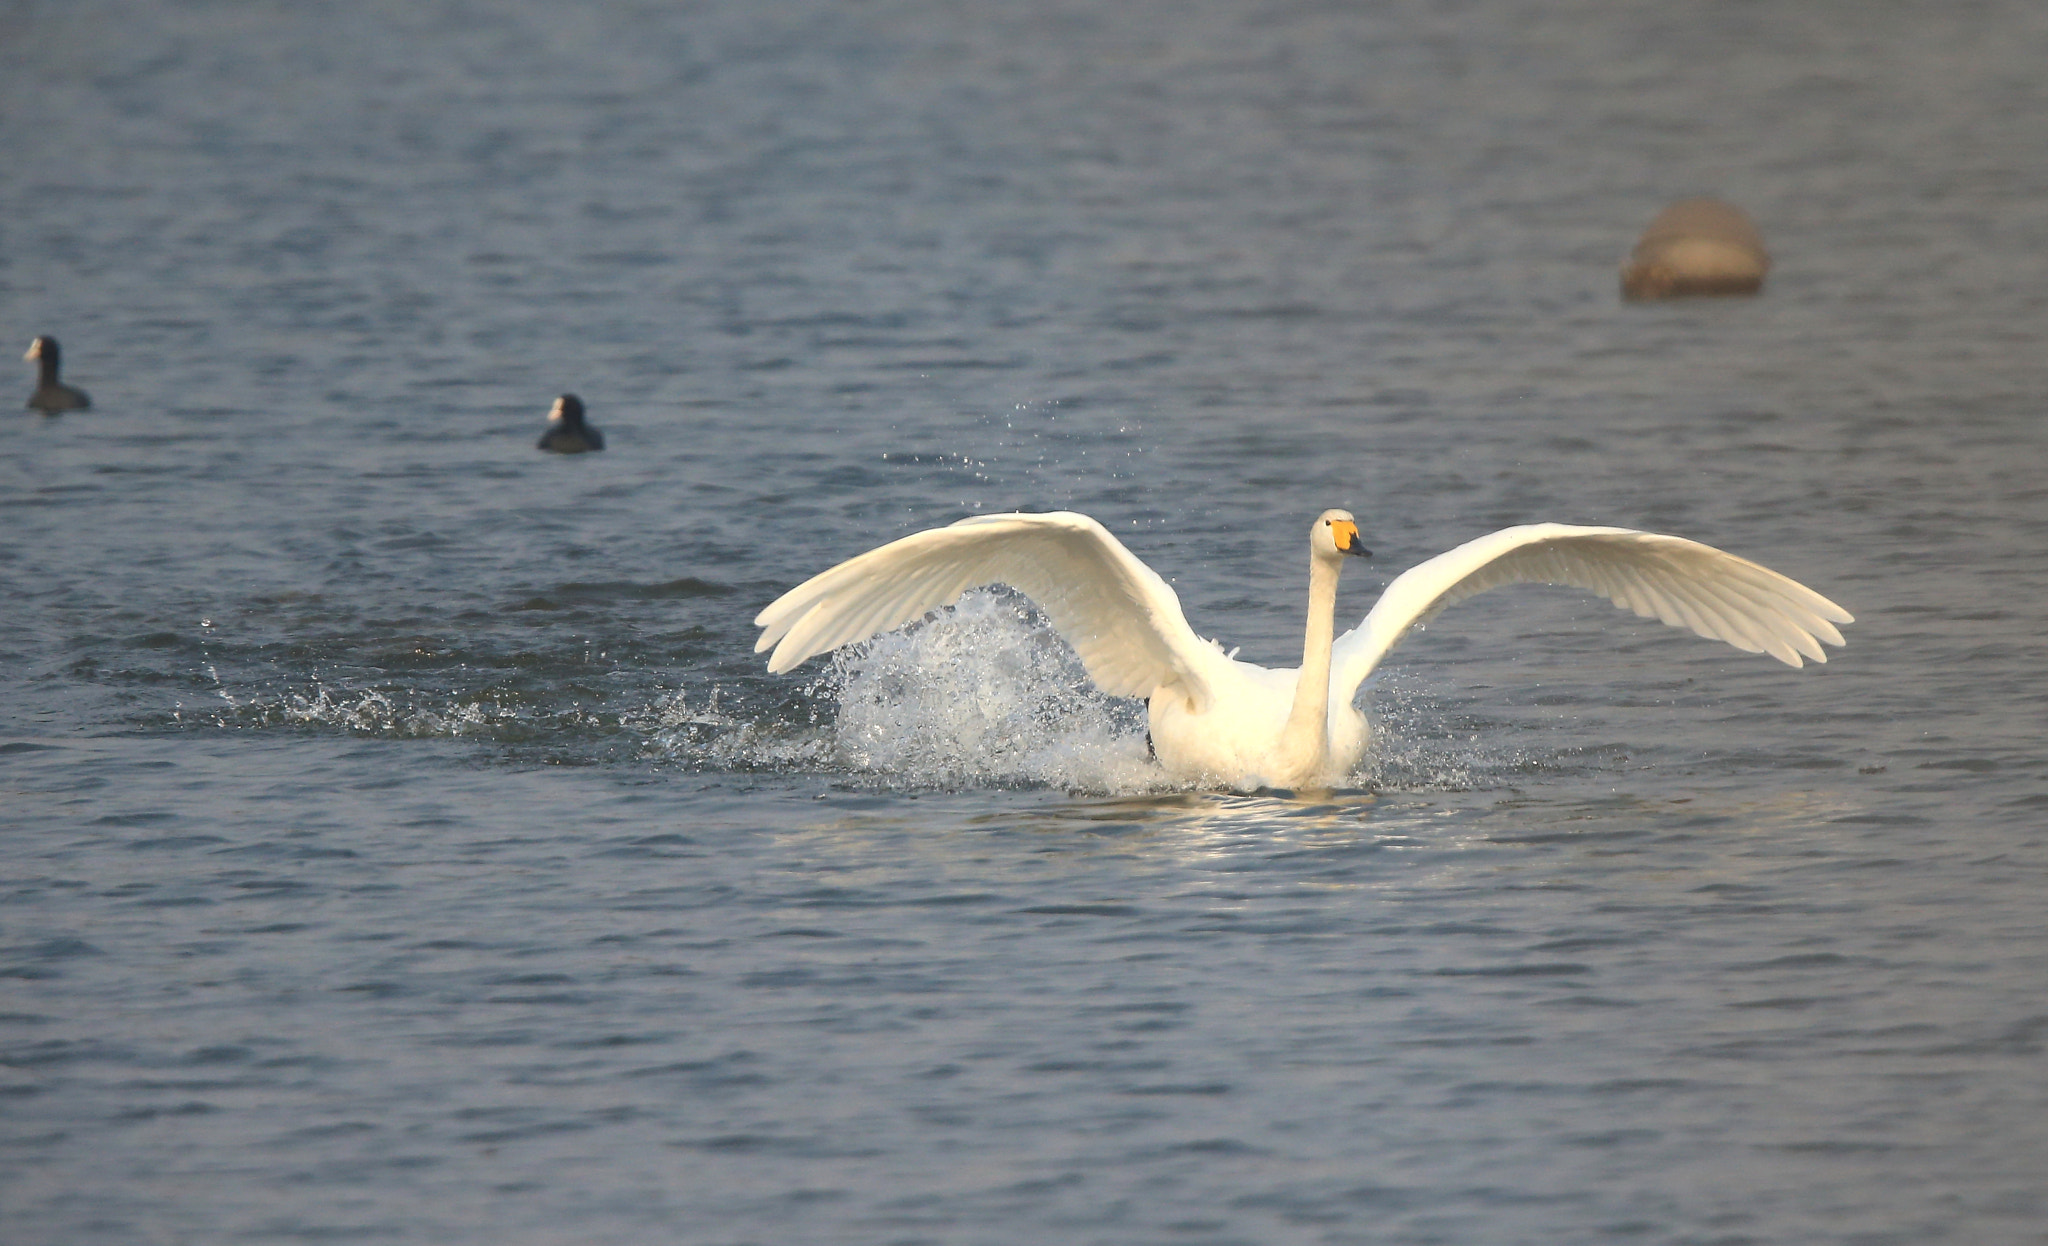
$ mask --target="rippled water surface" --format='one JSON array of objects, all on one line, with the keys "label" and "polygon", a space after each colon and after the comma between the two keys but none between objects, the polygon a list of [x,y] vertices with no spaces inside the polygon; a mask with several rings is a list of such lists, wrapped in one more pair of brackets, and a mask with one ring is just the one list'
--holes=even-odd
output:
[{"label": "rippled water surface", "polygon": [[[0,346],[54,333],[91,411],[7,415],[0,526],[0,1238],[15,1243],[1900,1243],[2048,1242],[2048,686],[2048,210],[2048,20],[2037,5],[1422,4],[139,4],[0,6]],[[782,589],[861,549],[978,511],[1072,507],[1099,517],[1174,583],[1196,628],[1281,666],[1299,655],[1306,523],[1328,505],[1353,508],[1378,558],[1348,571],[1339,613],[1355,619],[1400,568],[1499,525],[1548,519],[1674,530],[1808,581],[1859,616],[1831,663],[1796,672],[1551,589],[1509,590],[1464,603],[1403,645],[1365,696],[1381,738],[1352,787],[1318,797],[1173,791],[1147,760],[1140,707],[1097,695],[1032,608],[1006,593],[784,677],[765,674],[748,620]],[[1760,299],[1623,306],[1616,266],[1660,206],[1702,192],[1747,206],[1777,261]],[[611,448],[571,459],[533,450],[550,399],[580,393]]]}]

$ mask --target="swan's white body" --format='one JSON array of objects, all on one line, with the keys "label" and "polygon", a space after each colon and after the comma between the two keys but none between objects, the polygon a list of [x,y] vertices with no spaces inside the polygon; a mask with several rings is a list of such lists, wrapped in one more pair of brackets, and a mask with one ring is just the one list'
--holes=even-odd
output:
[{"label": "swan's white body", "polygon": [[1341,781],[1361,760],[1370,737],[1365,717],[1352,703],[1358,688],[1410,627],[1447,605],[1504,583],[1568,584],[1598,593],[1626,609],[1799,667],[1803,657],[1826,662],[1821,643],[1843,644],[1836,624],[1854,621],[1844,609],[1802,585],[1757,564],[1687,539],[1617,528],[1540,524],[1503,529],[1427,560],[1393,580],[1360,626],[1333,640],[1335,597],[1342,552],[1361,553],[1350,514],[1328,510],[1311,529],[1310,592],[1302,668],[1272,670],[1236,660],[1192,632],[1172,589],[1095,520],[1074,512],[979,516],[905,537],[835,566],[781,596],[755,618],[771,672],[787,671],[811,656],[887,631],[954,602],[971,587],[1004,583],[1038,603],[1105,693],[1146,698],[1152,743],[1162,765],[1179,779],[1244,789],[1326,787]]}]

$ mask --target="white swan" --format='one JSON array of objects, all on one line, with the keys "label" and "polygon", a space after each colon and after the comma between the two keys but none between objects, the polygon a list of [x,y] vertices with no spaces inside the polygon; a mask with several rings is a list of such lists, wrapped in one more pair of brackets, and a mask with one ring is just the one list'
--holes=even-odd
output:
[{"label": "white swan", "polygon": [[1159,760],[1176,778],[1237,788],[1319,788],[1340,782],[1361,759],[1369,737],[1365,716],[1352,704],[1356,690],[1409,628],[1448,604],[1507,583],[1553,583],[1589,589],[1636,613],[1799,667],[1803,656],[1825,663],[1821,642],[1844,643],[1834,624],[1853,622],[1851,614],[1811,589],[1755,563],[1687,539],[1620,528],[1540,524],[1506,528],[1427,560],[1392,580],[1361,625],[1332,641],[1336,590],[1343,554],[1365,555],[1352,515],[1329,509],[1311,528],[1308,615],[1301,668],[1268,669],[1235,660],[1190,630],[1175,592],[1094,519],[1074,512],[977,516],[908,536],[846,561],[786,592],[754,619],[771,673],[790,670],[807,658],[905,624],[981,585],[1005,583],[1038,603],[1105,693],[1147,698],[1151,739]]}]

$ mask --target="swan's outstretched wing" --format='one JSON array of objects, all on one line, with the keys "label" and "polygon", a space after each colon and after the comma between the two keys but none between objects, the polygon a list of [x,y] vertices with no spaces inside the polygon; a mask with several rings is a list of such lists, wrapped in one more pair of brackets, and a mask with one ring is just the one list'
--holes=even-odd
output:
[{"label": "swan's outstretched wing", "polygon": [[1444,607],[1484,591],[1509,583],[1549,583],[1588,589],[1625,608],[1749,652],[1766,653],[1797,668],[1803,657],[1826,662],[1822,641],[1841,646],[1843,639],[1835,624],[1854,621],[1846,610],[1797,582],[1750,561],[1687,539],[1618,528],[1539,524],[1504,529],[1455,548],[1415,566],[1392,581],[1361,625],[1337,639],[1333,654],[1333,691],[1353,692],[1413,625]]},{"label": "swan's outstretched wing", "polygon": [[810,657],[897,627],[954,602],[968,589],[1000,582],[1022,592],[1045,611],[1056,629],[1076,649],[1094,683],[1112,695],[1148,697],[1163,687],[1175,687],[1201,707],[1211,693],[1201,673],[1207,645],[1189,629],[1174,591],[1091,517],[1071,512],[979,516],[910,535],[839,564],[784,594],[755,617],[763,630],[754,650],[773,649],[768,670],[785,672]]}]

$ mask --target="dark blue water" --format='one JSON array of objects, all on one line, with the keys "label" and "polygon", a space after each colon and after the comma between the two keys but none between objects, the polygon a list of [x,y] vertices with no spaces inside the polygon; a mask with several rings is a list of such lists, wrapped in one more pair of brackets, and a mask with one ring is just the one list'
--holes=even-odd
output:
[{"label": "dark blue water", "polygon": [[[469,5],[16,4],[0,10],[0,345],[54,333],[91,411],[8,415],[0,471],[0,1239],[27,1244],[373,1240],[430,1243],[1962,1243],[2048,1241],[2048,756],[2048,486],[2047,18],[2034,6],[1519,4]],[[1367,695],[1380,743],[1351,788],[1315,798],[1172,791],[1147,763],[1137,707],[1096,695],[1037,615],[1004,594],[787,677],[765,674],[749,619],[785,587],[888,538],[980,511],[1074,507],[1099,517],[1173,582],[1196,629],[1276,665],[1299,654],[1305,524],[1325,506],[1352,508],[1378,558],[1343,585],[1347,621],[1401,568],[1497,526],[1539,520],[1624,524],[1701,538],[1805,580],[1859,616],[1829,664],[1797,672],[1547,589],[1463,603],[1402,646]],[[1703,192],[1746,206],[1777,261],[1760,299],[1623,306],[1615,274],[1636,233],[1666,201]],[[610,449],[566,459],[532,449],[555,394],[580,393]]]}]

